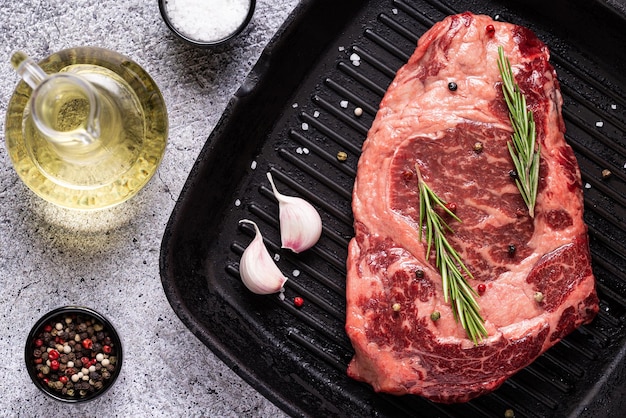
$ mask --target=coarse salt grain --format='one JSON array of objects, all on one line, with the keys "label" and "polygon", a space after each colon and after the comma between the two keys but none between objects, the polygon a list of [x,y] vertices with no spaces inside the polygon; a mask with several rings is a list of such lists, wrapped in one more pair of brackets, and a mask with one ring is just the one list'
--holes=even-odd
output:
[{"label": "coarse salt grain", "polygon": [[257,166],[257,162],[256,161],[252,161],[250,168],[253,170],[255,170]]},{"label": "coarse salt grain", "polygon": [[348,101],[344,100],[340,102],[340,106],[345,109],[346,108],[348,107]]},{"label": "coarse salt grain", "polygon": [[250,6],[250,0],[167,0],[166,5],[166,11],[172,25],[184,35],[194,40],[206,42],[218,41],[227,37],[237,30],[246,19]]},{"label": "coarse salt grain", "polygon": [[236,207],[239,207],[241,205],[241,201],[240,199],[236,199],[234,203]]},{"label": "coarse salt grain", "polygon": [[315,111],[313,114],[313,115],[314,118],[318,118],[320,114],[320,113],[319,111]]},{"label": "coarse salt grain", "polygon": [[611,107],[612,110],[616,110],[617,109],[617,105],[616,104],[612,104]]},{"label": "coarse salt grain", "polygon": [[307,131],[309,129],[309,125],[306,123],[302,123],[301,128],[302,126],[302,130]]},{"label": "coarse salt grain", "polygon": [[300,271],[296,269],[292,272],[293,277],[298,277],[300,275]]},{"label": "coarse salt grain", "polygon": [[603,127],[603,122],[601,121],[599,121],[595,123],[596,127]]},{"label": "coarse salt grain", "polygon": [[585,183],[584,187],[587,189],[590,189],[592,187],[590,183]]}]

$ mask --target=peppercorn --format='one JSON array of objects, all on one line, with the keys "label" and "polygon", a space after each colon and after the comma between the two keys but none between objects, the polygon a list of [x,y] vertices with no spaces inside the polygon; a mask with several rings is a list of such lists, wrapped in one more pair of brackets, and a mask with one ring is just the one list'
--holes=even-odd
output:
[{"label": "peppercorn", "polygon": [[448,89],[453,92],[457,90],[458,87],[456,83],[454,82],[449,82],[448,85]]},{"label": "peppercorn", "polygon": [[420,279],[424,277],[424,271],[421,269],[417,269],[415,272],[416,277]]},{"label": "peppercorn", "polygon": [[474,152],[477,153],[477,154],[482,152],[483,150],[483,144],[480,142],[476,142],[473,147]]},{"label": "peppercorn", "polygon": [[439,311],[435,311],[431,313],[430,317],[433,322],[435,322],[440,319],[441,315]]},{"label": "peppercorn", "polygon": [[608,169],[603,169],[602,172],[602,178],[604,179],[608,179],[612,174],[612,172]]},{"label": "peppercorn", "polygon": [[509,244],[508,247],[507,251],[509,256],[511,257],[515,255],[516,251],[516,246],[513,244]]},{"label": "peppercorn", "polygon": [[456,203],[450,202],[445,205],[445,206],[449,211],[453,213],[456,212],[457,208],[457,207]]},{"label": "peppercorn", "polygon": [[518,178],[518,174],[516,170],[510,170],[509,173],[510,178],[514,179],[514,180]]},{"label": "peppercorn", "polygon": [[[294,298],[294,306],[298,307],[298,308],[303,306],[304,302],[304,299],[301,297],[297,296],[295,297]],[[104,352],[106,352],[104,349],[104,347],[107,347],[108,349],[108,346],[104,346],[103,349]]]},{"label": "peppercorn", "polygon": [[489,37],[493,37],[495,34],[495,27],[492,25],[490,24],[486,26],[486,33]]},{"label": "peppercorn", "polygon": [[396,302],[392,306],[392,310],[395,312],[399,312],[401,309],[401,304]]},{"label": "peppercorn", "polygon": [[541,303],[544,299],[544,296],[542,292],[537,291],[534,295],[534,299],[537,303]]},{"label": "peppercorn", "polygon": [[337,160],[340,161],[346,161],[348,157],[348,155],[347,153],[343,151],[339,151],[337,154]]},{"label": "peppercorn", "polygon": [[479,294],[483,294],[486,290],[486,285],[484,283],[480,283],[477,287],[477,290]]}]

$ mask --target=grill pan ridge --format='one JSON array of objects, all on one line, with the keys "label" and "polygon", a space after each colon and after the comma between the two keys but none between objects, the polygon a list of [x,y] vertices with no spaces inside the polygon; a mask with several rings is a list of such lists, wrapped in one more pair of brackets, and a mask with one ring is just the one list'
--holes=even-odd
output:
[{"label": "grill pan ridge", "polygon": [[[160,261],[162,285],[173,309],[189,329],[239,375],[291,416],[373,416],[502,417],[511,408],[517,417],[574,417],[619,416],[626,406],[626,326],[626,47],[626,14],[620,1],[569,1],[537,2],[406,0],[342,0],[303,0],[273,39],[232,101],[199,155],[170,218],[162,242]],[[374,393],[368,386],[347,378],[345,371],[353,352],[343,328],[345,312],[345,261],[352,230],[351,195],[360,149],[385,91],[397,71],[413,52],[417,40],[436,20],[467,10],[529,27],[550,47],[564,98],[563,113],[567,129],[566,138],[576,152],[585,185],[585,213],[601,305],[600,313],[592,324],[581,327],[491,394],[460,405],[439,405],[417,396],[398,397]],[[316,247],[297,255],[279,248],[278,207],[264,173],[270,171],[281,193],[304,197],[320,210],[323,222],[323,236]],[[256,296],[243,287],[238,272],[239,258],[255,232],[238,220],[246,218],[256,221],[287,280],[283,301],[277,295]],[[292,297],[303,296],[305,305],[296,309]],[[346,161],[337,160],[339,150],[349,155]],[[361,117],[353,114],[356,107],[363,109]]]}]

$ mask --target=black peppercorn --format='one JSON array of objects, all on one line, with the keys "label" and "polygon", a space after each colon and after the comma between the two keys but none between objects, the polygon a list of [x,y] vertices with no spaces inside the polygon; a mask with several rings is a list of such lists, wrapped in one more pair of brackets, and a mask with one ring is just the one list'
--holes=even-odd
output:
[{"label": "black peppercorn", "polygon": [[516,250],[516,246],[513,244],[509,244],[508,247],[508,255],[512,257],[513,256],[515,255]]},{"label": "black peppercorn", "polygon": [[451,91],[456,91],[458,87],[456,83],[454,82],[449,82],[448,85],[448,89]]},{"label": "black peppercorn", "polygon": [[415,271],[415,276],[420,279],[424,277],[424,271],[421,269],[419,269]]},{"label": "black peppercorn", "polygon": [[518,178],[518,174],[516,170],[510,170],[509,172],[509,176],[513,179],[517,179]]}]

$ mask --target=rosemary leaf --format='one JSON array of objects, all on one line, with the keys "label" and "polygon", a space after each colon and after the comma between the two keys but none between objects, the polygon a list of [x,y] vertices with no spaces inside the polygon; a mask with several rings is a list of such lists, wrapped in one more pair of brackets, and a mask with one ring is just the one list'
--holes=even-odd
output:
[{"label": "rosemary leaf", "polygon": [[515,81],[510,62],[504,54],[504,49],[500,46],[498,50],[498,66],[502,80],[502,89],[509,112],[509,117],[513,130],[511,140],[508,144],[508,149],[517,173],[516,184],[525,203],[528,208],[530,217],[534,217],[534,210],[537,195],[539,175],[540,153],[540,145],[536,140],[536,129],[532,111],[527,109],[526,99]]},{"label": "rosemary leaf", "polygon": [[475,298],[476,292],[468,283],[464,276],[463,272],[470,278],[474,277],[462,261],[460,256],[445,237],[446,231],[453,232],[451,228],[435,210],[435,206],[439,206],[447,214],[456,220],[461,221],[451,210],[446,207],[446,202],[437,196],[423,180],[417,163],[415,167],[417,174],[420,204],[419,217],[419,239],[422,240],[424,228],[426,232],[426,244],[427,248],[426,255],[430,255],[432,248],[435,253],[436,267],[440,270],[445,303],[450,302],[455,320],[460,323],[470,339],[476,344],[488,335],[484,325],[484,320],[481,316],[479,306]]}]

